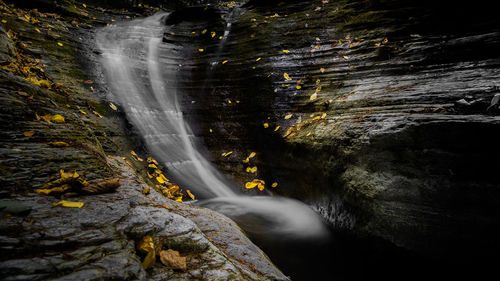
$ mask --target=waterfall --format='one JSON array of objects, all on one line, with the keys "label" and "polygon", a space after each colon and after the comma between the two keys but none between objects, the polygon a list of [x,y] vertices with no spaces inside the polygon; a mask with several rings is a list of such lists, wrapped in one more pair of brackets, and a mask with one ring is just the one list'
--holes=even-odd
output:
[{"label": "waterfall", "polygon": [[235,192],[231,185],[200,152],[196,145],[196,140],[189,126],[184,119],[179,100],[180,93],[176,81],[178,70],[179,47],[171,43],[161,42],[167,27],[161,23],[161,19],[169,14],[160,12],[152,16],[127,22],[119,23],[98,30],[96,41],[102,53],[101,62],[105,71],[107,82],[110,86],[113,100],[125,111],[127,118],[140,133],[150,151],[167,169],[168,176],[173,178],[183,186],[193,190],[202,197],[210,199],[199,202],[202,206],[214,209],[231,217],[249,233],[274,233],[283,237],[299,238],[328,237],[327,231],[321,219],[306,205],[296,200],[276,196],[270,197],[259,196],[253,197],[244,196]]}]

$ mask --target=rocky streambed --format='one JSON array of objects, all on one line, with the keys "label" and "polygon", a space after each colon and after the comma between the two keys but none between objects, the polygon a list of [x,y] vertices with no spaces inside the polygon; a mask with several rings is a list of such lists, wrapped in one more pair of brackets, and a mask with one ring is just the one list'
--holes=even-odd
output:
[{"label": "rocky streambed", "polygon": [[[198,140],[208,149],[203,152],[232,181],[249,195],[278,194],[308,202],[330,225],[336,243],[323,248],[305,243],[273,243],[253,237],[286,274],[282,274],[231,220],[215,212],[170,200],[149,176],[148,150],[120,109],[109,105],[109,92],[97,62],[100,52],[93,44],[94,27],[155,13],[157,9],[124,1],[128,10],[106,10],[78,2],[60,1],[54,6],[38,0],[43,17],[35,12],[17,15],[9,5],[2,3],[1,65],[6,66],[19,53],[32,59],[31,66],[41,66],[45,74],[35,69],[15,73],[5,66],[0,70],[2,101],[1,215],[1,277],[7,280],[76,279],[126,279],[283,280],[287,274],[298,280],[361,280],[375,276],[390,279],[476,277],[489,273],[498,248],[500,182],[495,172],[500,163],[498,149],[500,119],[498,106],[500,23],[487,0],[467,6],[449,1],[262,1],[241,2],[199,1],[175,1],[175,10],[161,22],[169,28],[162,41],[174,46],[180,55],[171,66],[168,60],[161,63],[177,71],[177,87],[183,94],[180,104]],[[112,193],[63,198],[37,194],[34,190],[58,176],[60,170],[82,173],[91,184],[114,177],[120,178],[121,185]],[[138,247],[148,234],[156,246],[155,253],[168,249],[177,251],[188,260],[185,270],[174,269],[159,262],[146,271],[142,265],[146,255]],[[86,202],[82,208],[50,207],[61,199]],[[265,189],[246,189],[244,184],[256,178],[265,181]],[[65,116],[64,123],[36,120],[47,114]]]}]

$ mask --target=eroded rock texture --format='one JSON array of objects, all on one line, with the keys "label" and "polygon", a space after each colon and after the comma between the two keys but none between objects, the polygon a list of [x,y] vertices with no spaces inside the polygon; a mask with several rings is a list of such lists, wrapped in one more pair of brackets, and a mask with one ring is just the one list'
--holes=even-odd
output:
[{"label": "eroded rock texture", "polygon": [[[139,141],[135,142],[119,109],[111,107],[109,102],[104,100],[106,89],[97,83],[102,78],[99,72],[93,38],[95,30],[91,27],[116,18],[124,19],[139,16],[135,13],[120,11],[105,11],[92,8],[85,10],[79,2],[61,1],[53,6],[43,6],[45,12],[51,7],[50,12],[69,11],[60,15],[43,16],[36,11],[16,10],[0,1],[4,29],[0,29],[1,42],[0,49],[0,101],[0,280],[261,280],[289,280],[270,261],[264,253],[247,238],[236,224],[226,217],[209,210],[179,203],[163,197],[145,175],[145,164],[129,153],[132,148],[146,158]],[[60,177],[60,170],[72,173],[76,172],[92,184],[111,178],[119,178],[120,187],[108,193],[84,196],[78,194],[46,195],[35,192],[44,184]],[[142,265],[144,255],[137,250],[138,242],[147,235],[153,237],[157,251],[171,249],[179,252],[186,260],[186,270],[174,270],[158,262],[146,271]],[[7,65],[23,68],[28,58],[31,65],[41,67],[47,81],[40,86],[26,80],[30,77]],[[52,206],[63,199],[67,201],[85,202],[82,208],[68,208]],[[48,114],[64,116],[64,122],[50,122],[42,117]],[[87,74],[82,70],[82,60],[88,68],[95,71]],[[35,26],[28,18],[39,19]],[[99,20],[92,17],[103,16]]]},{"label": "eroded rock texture", "polygon": [[[260,168],[257,176],[269,183],[280,182],[276,192],[314,202],[329,196],[340,196],[355,216],[356,225],[349,224],[358,234],[381,238],[403,248],[446,263],[451,262],[488,261],[498,249],[499,181],[496,171],[500,163],[498,148],[500,121],[498,105],[489,107],[494,96],[499,93],[499,69],[500,25],[486,0],[471,6],[453,2],[407,1],[251,1],[237,8],[191,9],[175,12],[167,21],[173,31],[165,35],[165,42],[175,42],[185,50],[186,61],[179,70],[188,94],[185,103],[186,112],[197,112],[191,117],[211,150],[215,162],[241,185],[255,176],[245,173],[245,165],[240,162],[252,151],[260,152],[253,161]],[[227,150],[238,150],[227,158],[219,156]],[[336,215],[330,214],[334,224]]]}]

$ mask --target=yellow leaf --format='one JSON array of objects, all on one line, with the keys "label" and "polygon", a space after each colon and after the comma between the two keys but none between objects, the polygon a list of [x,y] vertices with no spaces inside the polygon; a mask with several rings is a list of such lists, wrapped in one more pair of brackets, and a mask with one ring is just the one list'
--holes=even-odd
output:
[{"label": "yellow leaf", "polygon": [[87,114],[84,110],[80,109],[79,112],[85,115]]},{"label": "yellow leaf", "polygon": [[219,40],[222,40],[223,38],[223,36],[219,36]]},{"label": "yellow leaf", "polygon": [[293,115],[292,114],[288,114],[283,118],[286,119],[290,119]]},{"label": "yellow leaf", "polygon": [[73,178],[78,178],[80,176],[77,172],[76,170],[72,175]]},{"label": "yellow leaf", "polygon": [[82,3],[82,6],[85,8],[88,6],[84,3]]},{"label": "yellow leaf", "polygon": [[28,131],[24,132],[24,136],[29,137],[33,136],[35,133],[35,131],[31,130],[32,131]]},{"label": "yellow leaf", "polygon": [[147,160],[148,163],[153,163],[157,165],[159,165],[157,161],[153,158],[152,157],[148,157]]},{"label": "yellow leaf", "polygon": [[62,46],[64,45],[60,42],[57,42],[57,45]]},{"label": "yellow leaf", "polygon": [[164,184],[165,182],[162,177],[158,176],[157,178],[156,176],[156,180],[161,184]]},{"label": "yellow leaf", "polygon": [[306,135],[306,137],[311,135],[311,132],[308,132]]},{"label": "yellow leaf", "polygon": [[296,85],[296,89],[301,89],[301,86],[300,85]]},{"label": "yellow leaf", "polygon": [[205,30],[202,30],[201,34],[205,34],[207,31],[207,29],[203,29]]},{"label": "yellow leaf", "polygon": [[256,59],[256,61],[260,61],[261,59],[261,57],[260,57]]},{"label": "yellow leaf", "polygon": [[205,49],[201,48],[197,50],[200,52],[203,52],[204,50]]},{"label": "yellow leaf", "polygon": [[83,207],[85,203],[83,202],[74,202],[62,200],[56,203],[52,204],[52,207],[61,206],[61,207],[74,208],[79,208]]},{"label": "yellow leaf", "polygon": [[327,115],[326,113],[323,113],[321,117],[321,119],[325,119]]},{"label": "yellow leaf", "polygon": [[380,47],[381,45],[382,44],[378,42],[374,44],[376,47]]},{"label": "yellow leaf", "polygon": [[217,32],[211,32],[211,36],[212,38],[215,37],[216,33]]},{"label": "yellow leaf", "polygon": [[168,179],[162,174],[158,175],[166,182],[168,182]]},{"label": "yellow leaf", "polygon": [[250,155],[245,159],[241,161],[244,163],[248,163],[250,159],[256,156],[256,153],[255,152],[251,152]]},{"label": "yellow leaf", "polygon": [[157,169],[157,166],[154,164],[149,164],[148,167],[150,168]]},{"label": "yellow leaf", "polygon": [[176,198],[175,201],[180,202],[182,203],[183,201],[182,200],[182,196],[180,196]]},{"label": "yellow leaf", "polygon": [[208,130],[210,131],[208,132],[213,133],[213,130],[211,129]]},{"label": "yellow leaf", "polygon": [[277,126],[274,130],[274,131],[278,131],[280,127],[281,126]]},{"label": "yellow leaf", "polygon": [[68,147],[69,145],[68,143],[60,141],[53,141],[55,142],[51,142],[50,145],[56,147]]},{"label": "yellow leaf", "polygon": [[264,184],[260,183],[258,183],[257,187],[258,187],[261,192],[264,188]]},{"label": "yellow leaf", "polygon": [[285,52],[283,53],[289,53],[290,51],[285,49],[281,51]]},{"label": "yellow leaf", "polygon": [[384,44],[388,43],[388,38],[384,38],[382,42],[382,44]]},{"label": "yellow leaf", "polygon": [[257,171],[257,167],[255,166],[253,167],[247,167],[246,170],[247,173],[256,173]]},{"label": "yellow leaf", "polygon": [[283,75],[284,77],[287,81],[292,80],[288,74],[288,73],[285,72]]},{"label": "yellow leaf", "polygon": [[343,56],[344,59],[348,60],[350,58],[347,56]]},{"label": "yellow leaf", "polygon": [[50,120],[57,123],[63,123],[65,122],[65,118],[61,115],[57,114],[53,116],[52,116]]},{"label": "yellow leaf", "polygon": [[115,111],[119,110],[118,109],[117,106],[110,102],[109,104],[110,108],[114,110]]},{"label": "yellow leaf", "polygon": [[41,32],[38,28],[35,27],[35,29],[34,27],[35,31],[39,32],[37,33],[41,33]]},{"label": "yellow leaf", "polygon": [[269,126],[269,124],[268,123],[264,123],[263,126],[264,128],[268,128]]},{"label": "yellow leaf", "polygon": [[5,24],[6,22],[7,24],[7,21],[3,19],[0,21]]},{"label": "yellow leaf", "polygon": [[276,182],[272,183],[271,187],[272,186],[274,188],[278,186],[278,184],[279,183]]},{"label": "yellow leaf", "polygon": [[245,188],[250,189],[251,189],[257,186],[258,184],[259,183],[251,182],[246,182],[245,187]]},{"label": "yellow leaf", "polygon": [[150,193],[150,188],[148,187],[143,187],[142,194],[146,195]]},{"label": "yellow leaf", "polygon": [[225,60],[221,63],[224,64],[228,62],[228,60]]},{"label": "yellow leaf", "polygon": [[325,72],[325,68],[320,68],[320,72],[323,73]]},{"label": "yellow leaf", "polygon": [[137,155],[135,151],[131,150],[130,152],[138,161],[143,162],[144,160]]},{"label": "yellow leaf", "polygon": [[315,101],[313,100],[317,99],[317,93],[315,93],[310,96],[310,101]]},{"label": "yellow leaf", "polygon": [[142,263],[143,268],[147,269],[148,268],[152,267],[155,263],[156,257],[155,252],[155,248],[153,240],[151,236],[147,235],[142,238],[138,245],[138,250],[144,252],[142,253],[147,253],[147,254]]},{"label": "yellow leaf", "polygon": [[63,186],[55,187],[54,188],[48,189],[36,189],[35,191],[36,193],[48,195],[53,192],[57,192],[61,193],[64,192],[69,189],[69,186],[67,185]]},{"label": "yellow leaf", "polygon": [[228,152],[223,154],[223,157],[226,157],[233,153],[234,152],[230,151]]},{"label": "yellow leaf", "polygon": [[195,200],[195,196],[189,191],[191,190],[186,190],[186,192],[191,199],[194,200]]}]

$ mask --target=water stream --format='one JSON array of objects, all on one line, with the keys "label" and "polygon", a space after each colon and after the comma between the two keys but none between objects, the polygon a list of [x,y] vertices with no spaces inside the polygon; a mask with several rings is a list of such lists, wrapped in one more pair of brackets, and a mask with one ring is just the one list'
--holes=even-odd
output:
[{"label": "water stream", "polygon": [[158,13],[150,17],[117,24],[98,30],[97,43],[102,52],[102,64],[113,95],[112,99],[125,111],[128,119],[142,135],[149,150],[167,169],[167,174],[183,187],[188,187],[204,200],[197,202],[203,206],[214,209],[231,217],[246,231],[251,234],[269,237],[314,240],[328,239],[329,233],[320,217],[306,205],[296,200],[276,196],[270,197],[259,196],[253,197],[244,196],[224,178],[200,152],[203,148],[185,120],[179,100],[183,93],[177,86],[177,73],[181,67],[179,47],[172,43],[162,42],[162,37],[167,27],[160,22],[168,13]]}]

